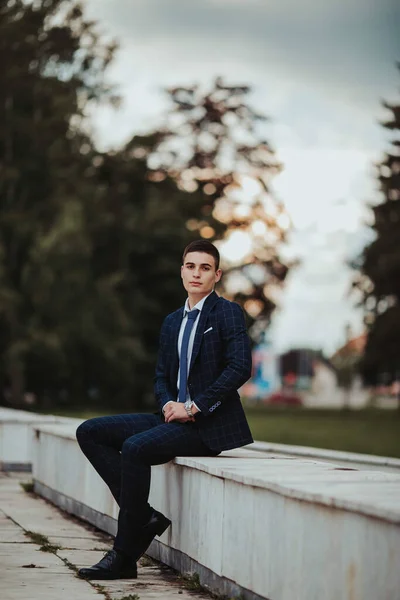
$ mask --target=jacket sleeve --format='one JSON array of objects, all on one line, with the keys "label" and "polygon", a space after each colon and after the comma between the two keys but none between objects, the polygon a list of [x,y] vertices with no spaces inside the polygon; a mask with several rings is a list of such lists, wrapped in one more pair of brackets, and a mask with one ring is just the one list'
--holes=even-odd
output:
[{"label": "jacket sleeve", "polygon": [[161,411],[166,403],[172,401],[177,401],[172,392],[167,370],[167,357],[171,349],[168,344],[170,337],[168,334],[170,328],[168,322],[168,316],[164,321],[160,333],[159,348],[156,366],[154,389],[155,397],[160,407]]},{"label": "jacket sleeve", "polygon": [[250,341],[247,332],[243,311],[239,305],[232,302],[227,305],[221,317],[221,325],[220,329],[224,345],[224,367],[221,373],[218,377],[208,388],[193,399],[193,400],[200,410],[202,415],[207,416],[212,415],[215,405],[219,402],[218,407],[226,396],[239,388],[250,378],[251,374],[252,363]]}]

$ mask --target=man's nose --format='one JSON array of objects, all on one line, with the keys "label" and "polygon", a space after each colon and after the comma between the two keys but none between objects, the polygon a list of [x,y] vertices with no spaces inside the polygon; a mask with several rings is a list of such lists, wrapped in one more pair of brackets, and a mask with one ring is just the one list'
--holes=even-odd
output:
[{"label": "man's nose", "polygon": [[197,278],[201,277],[200,276],[200,270],[195,270],[194,272],[194,276]]}]

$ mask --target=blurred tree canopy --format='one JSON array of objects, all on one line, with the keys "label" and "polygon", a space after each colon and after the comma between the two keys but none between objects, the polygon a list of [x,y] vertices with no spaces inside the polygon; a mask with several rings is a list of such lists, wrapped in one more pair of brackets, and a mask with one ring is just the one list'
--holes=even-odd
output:
[{"label": "blurred tree canopy", "polygon": [[383,202],[373,207],[375,221],[373,227],[376,236],[374,241],[365,248],[362,258],[360,273],[355,284],[362,292],[365,311],[365,320],[368,327],[368,334],[365,352],[360,367],[366,381],[371,384],[387,383],[400,377],[400,141],[398,134],[400,127],[400,105],[384,103],[385,108],[391,113],[391,118],[382,125],[395,133],[391,148],[378,166],[378,178],[384,198]]},{"label": "blurred tree canopy", "polygon": [[[44,409],[54,405],[101,404],[134,410],[152,403],[153,374],[160,327],[164,316],[182,304],[185,296],[179,273],[182,249],[199,236],[218,240],[232,224],[242,228],[252,223],[256,215],[267,224],[269,218],[255,200],[252,220],[244,215],[226,220],[216,209],[235,182],[234,163],[224,172],[218,165],[217,154],[207,157],[208,179],[196,174],[197,185],[188,185],[184,165],[166,168],[154,163],[168,137],[166,130],[135,137],[117,152],[98,152],[90,134],[88,115],[93,106],[103,102],[118,105],[119,99],[104,77],[116,50],[116,44],[99,35],[95,24],[86,20],[79,3],[63,0],[8,0],[0,6],[0,349],[0,388],[5,403],[22,407],[25,391],[33,392]],[[257,243],[260,249],[268,247],[269,251],[248,258],[248,267],[259,265],[270,272],[272,278],[282,281],[287,270],[277,257],[272,239],[267,244]],[[251,175],[265,182],[266,171],[280,168],[268,164],[269,149],[266,144],[238,148],[238,153],[260,173]],[[259,276],[249,292],[264,303],[258,312],[268,316],[273,307]],[[228,130],[219,131],[218,144],[229,143]],[[247,118],[251,116],[244,105],[235,109]],[[227,94],[236,99],[240,89]],[[284,210],[277,205],[276,220]],[[284,237],[276,229],[276,241]],[[237,299],[245,304],[246,293]],[[201,155],[200,145],[193,156]]]},{"label": "blurred tree canopy", "polygon": [[[0,12],[1,67],[0,72],[0,315],[1,387],[12,406],[21,405],[24,390],[35,392],[42,403],[59,397],[69,402],[86,401],[88,393],[95,401],[135,407],[141,404],[151,393],[158,334],[163,317],[182,303],[183,295],[178,268],[183,247],[198,236],[184,228],[185,222],[200,213],[204,194],[180,191],[171,178],[149,176],[146,160],[135,148],[154,145],[155,137],[135,139],[117,153],[102,154],[97,152],[89,135],[85,133],[85,116],[91,103],[116,102],[117,98],[105,82],[104,73],[113,56],[115,45],[100,39],[94,24],[86,21],[78,4],[54,0],[29,3],[11,0],[2,5]],[[208,220],[218,233],[225,229],[210,216]]]},{"label": "blurred tree canopy", "polygon": [[[229,261],[223,260],[224,276],[220,286],[224,296],[241,303],[248,315],[253,339],[258,339],[268,324],[281,286],[289,268],[280,260],[278,251],[290,226],[290,220],[283,205],[271,193],[270,182],[282,169],[269,143],[265,139],[262,125],[268,118],[255,112],[245,101],[251,89],[245,85],[228,85],[218,77],[210,89],[203,89],[198,85],[166,89],[172,107],[164,127],[159,133],[158,142],[149,157],[149,166],[175,179],[180,189],[189,191],[202,190],[206,197],[201,214],[187,223],[188,228],[207,238],[219,237],[205,218],[210,215],[226,225],[225,240],[230,247],[231,257]],[[242,252],[233,251],[235,246],[244,247]]]},{"label": "blurred tree canopy", "polygon": [[[91,205],[83,199],[91,187],[85,172],[90,165],[86,150],[91,151],[91,143],[79,126],[88,102],[113,99],[111,91],[103,81],[103,72],[112,58],[113,46],[99,42],[91,24],[85,22],[79,6],[57,1],[27,3],[20,0],[11,0],[2,4],[0,11],[0,57],[0,160],[1,168],[0,201],[0,339],[2,357],[1,388],[8,388],[8,397],[14,405],[20,405],[24,389],[38,389],[36,379],[51,388],[54,378],[63,372],[67,380],[70,376],[67,355],[70,349],[62,334],[68,323],[68,313],[64,315],[61,323],[56,320],[62,309],[67,281],[71,281],[70,298],[78,288],[82,296],[86,285],[83,261],[89,260],[90,241],[85,228]],[[80,308],[78,298],[74,305],[68,305],[68,312],[75,311],[79,315]],[[65,282],[64,288],[56,289],[59,279]]]}]

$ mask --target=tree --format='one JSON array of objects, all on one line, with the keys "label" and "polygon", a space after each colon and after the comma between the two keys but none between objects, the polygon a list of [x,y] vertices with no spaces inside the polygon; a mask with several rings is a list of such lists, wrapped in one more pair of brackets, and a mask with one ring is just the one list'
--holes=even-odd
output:
[{"label": "tree", "polygon": [[[98,157],[101,162],[97,170],[98,182],[104,194],[106,224],[96,232],[94,244],[94,267],[99,277],[115,281],[121,309],[128,320],[124,330],[130,332],[131,345],[125,358],[125,362],[131,357],[130,366],[125,377],[114,390],[121,404],[131,405],[152,401],[153,378],[160,327],[165,316],[183,303],[185,295],[179,274],[183,248],[191,241],[197,238],[198,234],[187,229],[186,222],[200,214],[204,201],[204,193],[200,190],[190,192],[179,189],[172,178],[162,173],[147,170],[146,149],[154,147],[154,136],[135,136],[124,148],[113,154],[105,154]],[[205,221],[217,230],[223,228],[210,214]]]},{"label": "tree", "polygon": [[396,137],[392,140],[391,148],[378,166],[378,178],[384,199],[381,203],[373,207],[375,221],[373,227],[375,239],[363,252],[361,264],[361,270],[355,284],[362,292],[365,311],[365,321],[368,327],[368,334],[364,357],[361,362],[361,368],[367,383],[378,384],[382,375],[392,380],[400,377],[400,228],[400,141],[398,134],[400,127],[400,105],[384,103],[385,108],[391,112],[391,119],[383,123],[384,127],[396,133]]},{"label": "tree", "polygon": [[245,101],[250,88],[242,85],[226,85],[221,79],[217,79],[212,89],[205,92],[198,86],[172,88],[167,91],[173,106],[164,129],[159,132],[159,141],[149,158],[149,166],[158,172],[166,173],[176,180],[180,188],[189,191],[200,189],[204,192],[206,199],[199,218],[188,221],[188,227],[203,237],[217,239],[221,237],[215,229],[209,226],[205,218],[211,214],[226,227],[224,238],[235,250],[240,242],[247,243],[247,249],[231,261],[225,261],[225,275],[222,282],[224,294],[242,304],[253,322],[257,318],[257,326],[252,328],[255,339],[264,330],[275,304],[276,292],[287,275],[288,267],[279,260],[278,251],[279,245],[283,241],[290,222],[282,204],[273,197],[270,190],[270,181],[281,169],[268,142],[263,139],[261,124],[267,119],[253,110]]},{"label": "tree", "polygon": [[93,25],[85,21],[78,4],[56,0],[37,1],[29,3],[21,0],[9,0],[0,7],[0,156],[1,172],[0,195],[0,335],[4,369],[3,384],[10,384],[12,401],[16,404],[20,403],[25,384],[27,354],[35,347],[50,355],[60,343],[35,313],[34,296],[37,289],[28,276],[31,262],[40,242],[56,234],[54,230],[62,212],[72,210],[71,201],[76,203],[88,164],[84,156],[91,142],[78,126],[83,120],[88,103],[95,101],[112,100],[112,92],[103,80],[104,71],[112,57],[113,46],[100,41]]},{"label": "tree", "polygon": [[[98,37],[95,24],[86,22],[79,4],[57,0],[28,2],[10,0],[0,8],[1,71],[0,76],[0,163],[2,167],[0,189],[0,315],[1,388],[9,388],[8,401],[15,406],[21,404],[24,391],[30,390],[53,405],[60,394],[71,402],[88,402],[88,389],[97,402],[137,407],[150,395],[159,330],[163,316],[181,302],[183,294],[177,269],[183,247],[197,236],[185,228],[185,222],[196,216],[204,202],[204,195],[200,190],[193,195],[179,189],[171,178],[148,171],[144,149],[155,144],[155,136],[137,137],[116,153],[101,153],[97,151],[88,132],[86,114],[92,103],[117,101],[104,76],[116,46]],[[218,225],[210,214],[208,222],[218,230]]]},{"label": "tree", "polygon": [[[53,405],[61,395],[64,402],[88,403],[88,395],[96,401],[133,409],[150,400],[159,329],[164,316],[183,302],[184,294],[177,269],[184,246],[200,236],[223,238],[227,227],[247,230],[256,223],[281,240],[285,228],[278,225],[285,215],[268,194],[268,176],[280,169],[266,143],[235,138],[228,120],[238,118],[238,126],[250,135],[260,118],[239,101],[248,88],[230,88],[219,82],[215,93],[222,95],[221,114],[217,117],[219,102],[213,92],[205,106],[204,123],[198,126],[196,147],[189,168],[178,167],[179,156],[172,151],[173,136],[164,131],[134,138],[117,152],[99,153],[92,140],[87,117],[90,106],[102,102],[118,103],[114,92],[104,77],[116,46],[98,35],[95,24],[85,20],[80,4],[63,0],[9,0],[0,7],[0,296],[0,388],[9,388],[8,401],[14,406],[20,405],[26,389]],[[283,280],[287,268],[278,260],[273,242],[266,244],[259,238],[243,270],[245,279],[253,279],[250,292],[234,296],[245,304],[252,294],[259,314],[268,316],[273,304],[264,284]],[[233,196],[243,183],[244,174],[262,190],[251,202],[247,214]],[[203,149],[202,133],[214,132],[218,147],[214,155]],[[156,166],[164,149],[178,160],[175,166]],[[232,218],[223,218],[225,200],[233,204]],[[226,167],[220,160],[229,147],[232,160]],[[232,264],[227,280],[243,265]],[[214,160],[214,169],[206,171],[210,160]]]}]

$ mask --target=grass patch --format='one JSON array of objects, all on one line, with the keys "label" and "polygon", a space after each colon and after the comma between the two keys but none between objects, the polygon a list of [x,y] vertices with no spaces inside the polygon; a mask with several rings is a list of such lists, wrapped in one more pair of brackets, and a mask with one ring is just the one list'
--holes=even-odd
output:
[{"label": "grass patch", "polygon": [[38,545],[42,545],[49,544],[49,541],[47,537],[39,533],[30,531],[25,531],[25,535],[30,538],[32,542]]},{"label": "grass patch", "polygon": [[42,546],[41,545],[40,550],[43,552],[48,552],[56,554],[55,553],[62,547],[58,545],[47,544]]},{"label": "grass patch", "polygon": [[56,553],[62,546],[51,544],[47,537],[39,533],[30,531],[25,531],[24,535],[30,538],[32,542],[40,546],[40,551],[45,552]]},{"label": "grass patch", "polygon": [[191,575],[181,575],[179,578],[182,582],[184,584],[185,588],[191,591],[203,591],[198,573],[194,573]]},{"label": "grass patch", "polygon": [[[358,410],[338,410],[330,409],[270,407],[264,406],[254,407],[246,406],[245,410],[255,440],[295,445],[307,446],[393,457],[400,457],[400,410],[369,408]],[[76,408],[72,409],[51,409],[52,414],[87,419],[92,417],[122,413],[126,413],[126,409],[120,409],[113,407],[110,411],[105,408],[80,410]]]},{"label": "grass patch", "polygon": [[246,414],[255,440],[286,444],[307,446],[354,452],[380,455],[394,457],[400,457],[400,411],[384,409],[343,410],[294,408],[274,408],[262,407],[252,408],[246,407]]},{"label": "grass patch", "polygon": [[224,595],[219,594],[205,588],[201,585],[199,575],[198,573],[194,573],[191,575],[185,575],[183,574],[178,577],[180,581],[188,591],[195,592],[205,598],[212,598],[216,600],[246,600],[244,595],[242,592],[239,596],[231,597]]},{"label": "grass patch", "polygon": [[88,581],[92,587],[96,590],[98,594],[101,594],[105,596],[106,600],[112,600],[112,599],[109,593],[106,589],[104,585],[96,583],[92,581]]},{"label": "grass patch", "polygon": [[140,566],[145,567],[153,566],[156,564],[153,559],[152,559],[147,555],[143,555],[140,559]]},{"label": "grass patch", "polygon": [[30,482],[20,482],[20,485],[23,490],[27,493],[33,493],[34,491],[34,482],[32,481],[28,481]]},{"label": "grass patch", "polygon": [[60,557],[61,559],[67,567],[73,571],[77,574],[78,572],[78,567],[76,566],[67,559],[62,557]]}]

